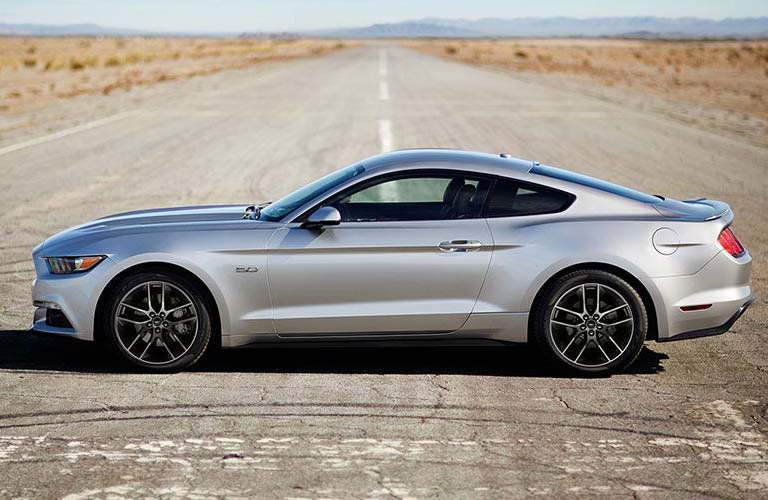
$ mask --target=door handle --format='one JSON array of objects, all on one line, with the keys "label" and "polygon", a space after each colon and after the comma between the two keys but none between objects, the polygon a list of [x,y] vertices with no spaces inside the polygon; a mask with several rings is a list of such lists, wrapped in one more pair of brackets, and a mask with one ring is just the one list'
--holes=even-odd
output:
[{"label": "door handle", "polygon": [[442,251],[451,252],[460,252],[477,251],[483,246],[481,242],[476,240],[451,240],[441,242],[438,246]]}]

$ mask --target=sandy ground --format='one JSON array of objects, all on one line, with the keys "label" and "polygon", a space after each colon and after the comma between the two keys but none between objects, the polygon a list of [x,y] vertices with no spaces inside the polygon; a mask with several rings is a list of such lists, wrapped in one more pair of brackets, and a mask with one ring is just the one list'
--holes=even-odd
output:
[{"label": "sandy ground", "polygon": [[86,94],[107,94],[142,86],[212,74],[220,71],[242,68],[271,61],[323,55],[353,44],[337,40],[287,39],[274,40],[243,38],[222,39],[206,38],[108,38],[86,37],[0,37],[0,111],[21,114],[33,109],[49,106],[54,101]]},{"label": "sandy ground", "polygon": [[768,144],[768,42],[764,40],[740,41],[692,41],[569,39],[453,40],[407,41],[405,45],[442,57],[476,65],[501,68],[534,76],[543,75],[546,81],[563,81],[565,85],[579,86],[582,92],[597,92],[614,97],[615,102],[624,102],[638,95],[652,96],[650,105],[688,123],[733,134],[764,146]]},{"label": "sandy ground", "polygon": [[[292,498],[520,497],[534,494],[652,498],[760,498],[768,494],[768,345],[767,260],[768,150],[740,137],[694,127],[655,109],[656,98],[638,95],[639,106],[621,105],[579,87],[451,62],[393,46],[376,45],[337,52],[327,57],[274,63],[149,87],[69,99],[16,116],[0,116],[0,330],[0,497],[213,497],[217,495]],[[107,213],[143,207],[272,199],[330,170],[388,148],[438,146],[503,152],[571,168],[656,193],[685,198],[703,196],[728,201],[736,212],[735,230],[754,257],[755,305],[728,335],[688,342],[648,345],[630,372],[599,380],[554,377],[526,348],[230,351],[220,354],[190,373],[156,376],[125,373],[89,345],[27,335],[32,247],[53,232]]]}]

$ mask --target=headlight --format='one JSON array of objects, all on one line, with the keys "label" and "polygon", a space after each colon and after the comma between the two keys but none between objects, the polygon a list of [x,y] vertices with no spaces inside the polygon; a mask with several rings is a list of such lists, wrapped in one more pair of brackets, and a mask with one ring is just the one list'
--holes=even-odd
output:
[{"label": "headlight", "polygon": [[67,274],[83,272],[90,270],[103,260],[106,256],[83,256],[79,257],[46,257],[45,259],[51,273],[54,274]]}]

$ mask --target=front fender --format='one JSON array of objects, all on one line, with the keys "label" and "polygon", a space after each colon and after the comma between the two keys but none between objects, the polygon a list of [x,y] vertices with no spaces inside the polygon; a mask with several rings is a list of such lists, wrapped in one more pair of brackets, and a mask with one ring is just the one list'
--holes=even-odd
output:
[{"label": "front fender", "polygon": [[[230,311],[224,295],[214,279],[200,266],[191,259],[171,253],[157,252],[135,255],[118,261],[106,271],[100,287],[97,291],[97,296],[101,299],[104,292],[111,283],[120,275],[134,268],[151,264],[177,266],[191,273],[201,281],[208,289],[213,297],[217,307],[221,324],[222,335],[230,330]],[[96,311],[94,307],[91,328],[94,332],[96,321]]]}]

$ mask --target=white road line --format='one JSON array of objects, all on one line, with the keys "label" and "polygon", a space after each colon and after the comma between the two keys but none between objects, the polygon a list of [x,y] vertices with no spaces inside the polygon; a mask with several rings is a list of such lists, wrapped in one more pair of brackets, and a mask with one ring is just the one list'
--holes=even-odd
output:
[{"label": "white road line", "polygon": [[381,147],[381,152],[387,152],[393,150],[394,147],[392,129],[392,122],[388,119],[380,119],[379,122],[379,136]]},{"label": "white road line", "polygon": [[135,110],[118,113],[101,119],[89,122],[53,133],[23,142],[0,148],[0,155],[4,155],[9,153],[55,140],[71,135],[99,127],[121,120],[138,113],[139,112]]},{"label": "white road line", "polygon": [[379,75],[382,77],[386,77],[388,72],[387,63],[387,54],[385,50],[381,49],[379,53]]},{"label": "white road line", "polygon": [[379,99],[383,101],[387,101],[390,97],[389,92],[388,85],[386,81],[381,81],[379,85]]}]

